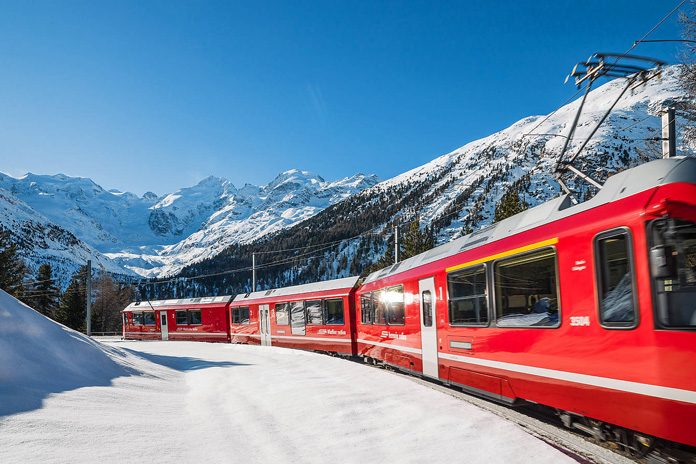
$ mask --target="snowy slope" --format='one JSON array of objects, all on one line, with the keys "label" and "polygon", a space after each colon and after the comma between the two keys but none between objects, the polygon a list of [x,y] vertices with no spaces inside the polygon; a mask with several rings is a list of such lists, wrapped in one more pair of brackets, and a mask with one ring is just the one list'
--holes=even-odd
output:
[{"label": "snowy slope", "polygon": [[[1,210],[0,223],[17,222],[19,217],[30,210],[73,234],[90,246],[114,260],[108,267],[128,273],[130,269],[144,275],[173,274],[186,264],[214,255],[230,244],[249,241],[297,223],[317,213],[326,207],[377,183],[375,176],[358,175],[333,182],[326,182],[320,177],[304,171],[292,170],[281,174],[269,184],[259,187],[247,184],[239,190],[227,180],[210,176],[197,184],[160,197],[150,192],[140,197],[127,192],[107,191],[89,179],[71,177],[60,174],[51,176],[31,174],[16,178],[0,173],[0,189],[4,189],[6,201],[22,205],[14,210],[9,206]],[[28,250],[25,255],[33,266],[40,264]],[[75,261],[82,258],[67,251],[65,255]],[[100,262],[109,260],[100,255]]]},{"label": "snowy slope", "polygon": [[[440,242],[461,236],[465,224],[475,229],[492,222],[495,205],[514,182],[522,180],[523,197],[531,207],[558,195],[559,187],[551,174],[579,104],[580,99],[562,107],[544,121],[547,116],[532,116],[521,120],[509,127],[488,137],[474,141],[427,164],[379,184],[364,195],[400,187],[413,188],[426,180],[433,185],[424,193],[431,201],[420,209],[422,224],[432,224],[452,212],[448,207],[453,206],[460,192],[470,192],[469,197],[457,205],[461,212],[450,217],[452,223],[439,230]],[[672,66],[665,70],[661,79],[655,79],[625,95],[580,156],[577,164],[583,165],[586,172],[601,180],[616,172],[661,156],[659,143],[650,139],[660,136],[660,111],[663,105],[688,98],[680,87],[677,66]],[[589,95],[569,152],[574,153],[622,90],[625,80],[617,79],[597,88]],[[691,149],[681,146],[681,154],[693,153]],[[527,136],[531,134],[559,134]]]},{"label": "snowy slope", "polygon": [[[109,385],[111,380],[119,376],[128,375],[131,371],[120,362],[124,355],[117,350],[105,346],[42,315],[0,290],[0,417],[40,408],[44,399],[49,395],[86,386]],[[0,459],[3,462],[19,462],[11,460]]]},{"label": "snowy slope", "polygon": [[281,348],[187,342],[117,342],[112,345],[130,353],[128,359],[143,375],[116,378],[111,387],[88,387],[47,398],[42,409],[0,420],[0,462],[121,463],[130,455],[138,462],[159,463],[424,463],[465,462],[471,464],[530,462],[538,464],[575,462],[571,458],[504,419],[461,400],[381,370],[324,355]]}]

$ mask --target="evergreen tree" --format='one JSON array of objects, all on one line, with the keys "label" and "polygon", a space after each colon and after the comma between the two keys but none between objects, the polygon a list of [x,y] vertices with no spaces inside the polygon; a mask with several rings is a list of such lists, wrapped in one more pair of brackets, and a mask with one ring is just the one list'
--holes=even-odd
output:
[{"label": "evergreen tree", "polygon": [[59,307],[56,316],[57,321],[73,329],[82,331],[85,327],[86,285],[85,276],[86,278],[86,266],[82,266],[78,272],[74,274],[67,288],[61,297]]},{"label": "evergreen tree", "polygon": [[23,285],[23,281],[27,271],[25,264],[17,254],[17,248],[16,244],[12,242],[10,232],[0,226],[0,289],[4,290],[11,295],[20,299],[24,296],[25,290]]},{"label": "evergreen tree", "polygon": [[108,274],[102,274],[94,281],[95,298],[92,307],[92,330],[99,332],[115,332],[120,330],[121,326],[121,318],[120,311],[128,305],[132,299],[133,295],[132,287],[126,284],[122,284],[116,281]]},{"label": "evergreen tree", "polygon": [[404,235],[400,248],[400,258],[401,260],[410,258],[433,248],[434,244],[434,240],[431,232],[429,228],[421,230],[419,220],[411,222],[407,231]]},{"label": "evergreen tree", "polygon": [[40,266],[36,277],[36,283],[31,287],[31,291],[26,298],[27,303],[34,309],[47,316],[55,319],[59,303],[60,291],[56,285],[52,275],[52,269],[49,263],[45,263]]},{"label": "evergreen tree", "polygon": [[496,206],[494,218],[494,222],[498,222],[515,215],[526,210],[528,206],[525,201],[521,199],[517,188],[512,188],[503,195],[500,201]]}]

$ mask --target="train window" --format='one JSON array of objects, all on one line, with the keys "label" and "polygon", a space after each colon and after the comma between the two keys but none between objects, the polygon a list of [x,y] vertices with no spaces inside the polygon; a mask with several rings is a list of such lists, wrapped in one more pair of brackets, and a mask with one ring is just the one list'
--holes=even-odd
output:
[{"label": "train window", "polygon": [[486,269],[484,265],[480,265],[448,274],[447,278],[449,297],[449,316],[450,324],[454,326],[480,326],[488,324],[488,311],[486,287]]},{"label": "train window", "polygon": [[367,293],[362,295],[360,299],[361,305],[361,320],[362,324],[369,325],[373,324],[374,311],[372,297],[371,293]]},{"label": "train window", "polygon": [[307,314],[307,325],[323,325],[323,315],[322,300],[313,300],[311,301],[306,301],[305,306]]},{"label": "train window", "polygon": [[189,325],[201,325],[202,323],[201,314],[201,310],[189,310],[188,313]]},{"label": "train window", "polygon": [[249,307],[240,307],[232,309],[232,324],[250,324],[249,315]]},{"label": "train window", "polygon": [[629,232],[624,229],[618,229],[598,236],[595,249],[597,268],[597,278],[599,302],[599,312],[601,324],[610,327],[634,327],[637,321],[634,299],[634,291]]},{"label": "train window", "polygon": [[494,268],[495,280],[497,323],[497,327],[558,327],[559,321],[556,263],[556,253],[552,248],[539,251],[503,260],[496,263]]},{"label": "train window", "polygon": [[342,299],[331,299],[324,301],[324,316],[325,324],[330,325],[344,325],[344,308]]},{"label": "train window", "polygon": [[291,333],[294,335],[305,335],[306,327],[306,315],[305,311],[304,302],[299,301],[287,304],[290,306],[291,326]]},{"label": "train window", "polygon": [[432,296],[431,291],[427,290],[423,292],[422,291],[421,300],[422,316],[423,326],[428,327],[432,327],[433,323],[432,304]]},{"label": "train window", "polygon": [[377,325],[386,325],[386,313],[388,309],[387,303],[384,297],[384,291],[380,290],[372,293],[373,312],[374,316],[373,319],[373,323]]},{"label": "train window", "polygon": [[664,328],[683,329],[696,329],[696,224],[687,221],[674,219],[660,219],[652,222],[650,226],[651,247],[650,252],[650,262],[651,273],[654,280],[656,318],[658,325]]},{"label": "train window", "polygon": [[144,312],[142,315],[143,325],[147,325],[150,326],[155,325],[155,316],[154,312]]},{"label": "train window", "polygon": [[143,314],[141,313],[133,313],[132,320],[133,318],[133,325],[143,325]]},{"label": "train window", "polygon": [[176,311],[176,324],[179,325],[188,325],[188,320],[187,313],[184,309],[184,311]]},{"label": "train window", "polygon": [[290,325],[289,310],[289,303],[280,303],[275,305],[275,309],[276,323],[278,325]]},{"label": "train window", "polygon": [[201,310],[177,310],[176,313],[176,325],[202,325],[201,314]]},{"label": "train window", "polygon": [[388,325],[405,325],[405,309],[403,287],[400,285],[388,288],[382,293],[382,297],[387,305],[386,319]]}]

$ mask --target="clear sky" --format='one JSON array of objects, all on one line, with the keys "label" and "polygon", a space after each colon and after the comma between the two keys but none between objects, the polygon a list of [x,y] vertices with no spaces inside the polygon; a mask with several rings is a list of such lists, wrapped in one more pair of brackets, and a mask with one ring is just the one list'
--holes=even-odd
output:
[{"label": "clear sky", "polygon": [[[364,171],[387,179],[528,116],[551,112],[576,90],[562,81],[575,63],[598,51],[623,52],[677,4],[677,0],[435,1],[179,1],[0,1],[0,170],[16,176],[28,171],[41,174],[64,173],[92,178],[103,186],[141,193],[150,190],[162,195],[211,175],[226,177],[238,185],[269,182],[279,171],[297,167],[333,179]],[[633,52],[677,62],[678,44],[643,44]],[[675,15],[650,37],[670,40],[680,35]]]}]

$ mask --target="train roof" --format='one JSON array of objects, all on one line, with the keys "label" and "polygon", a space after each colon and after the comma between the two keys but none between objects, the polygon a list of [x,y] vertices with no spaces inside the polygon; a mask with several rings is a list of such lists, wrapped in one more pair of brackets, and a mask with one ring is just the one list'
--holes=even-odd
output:
[{"label": "train roof", "polygon": [[457,254],[473,247],[493,242],[524,231],[544,225],[601,205],[618,200],[661,185],[679,182],[687,182],[696,184],[696,158],[686,157],[675,157],[666,159],[658,159],[621,172],[609,177],[603,186],[594,197],[582,203],[573,205],[569,195],[561,196],[487,227],[375,272],[367,276],[365,283],[370,282],[404,272],[419,266],[430,263]]},{"label": "train roof", "polygon": [[182,299],[174,299],[134,302],[128,305],[123,311],[148,310],[155,309],[159,307],[184,306],[200,306],[212,304],[230,303],[234,297],[228,294],[227,296],[205,297]]},{"label": "train roof", "polygon": [[284,296],[289,296],[301,294],[332,290],[347,289],[353,288],[357,284],[359,277],[357,276],[343,278],[293,286],[254,292],[246,294],[239,294],[234,298],[233,302],[246,302],[263,299],[271,297]]}]

